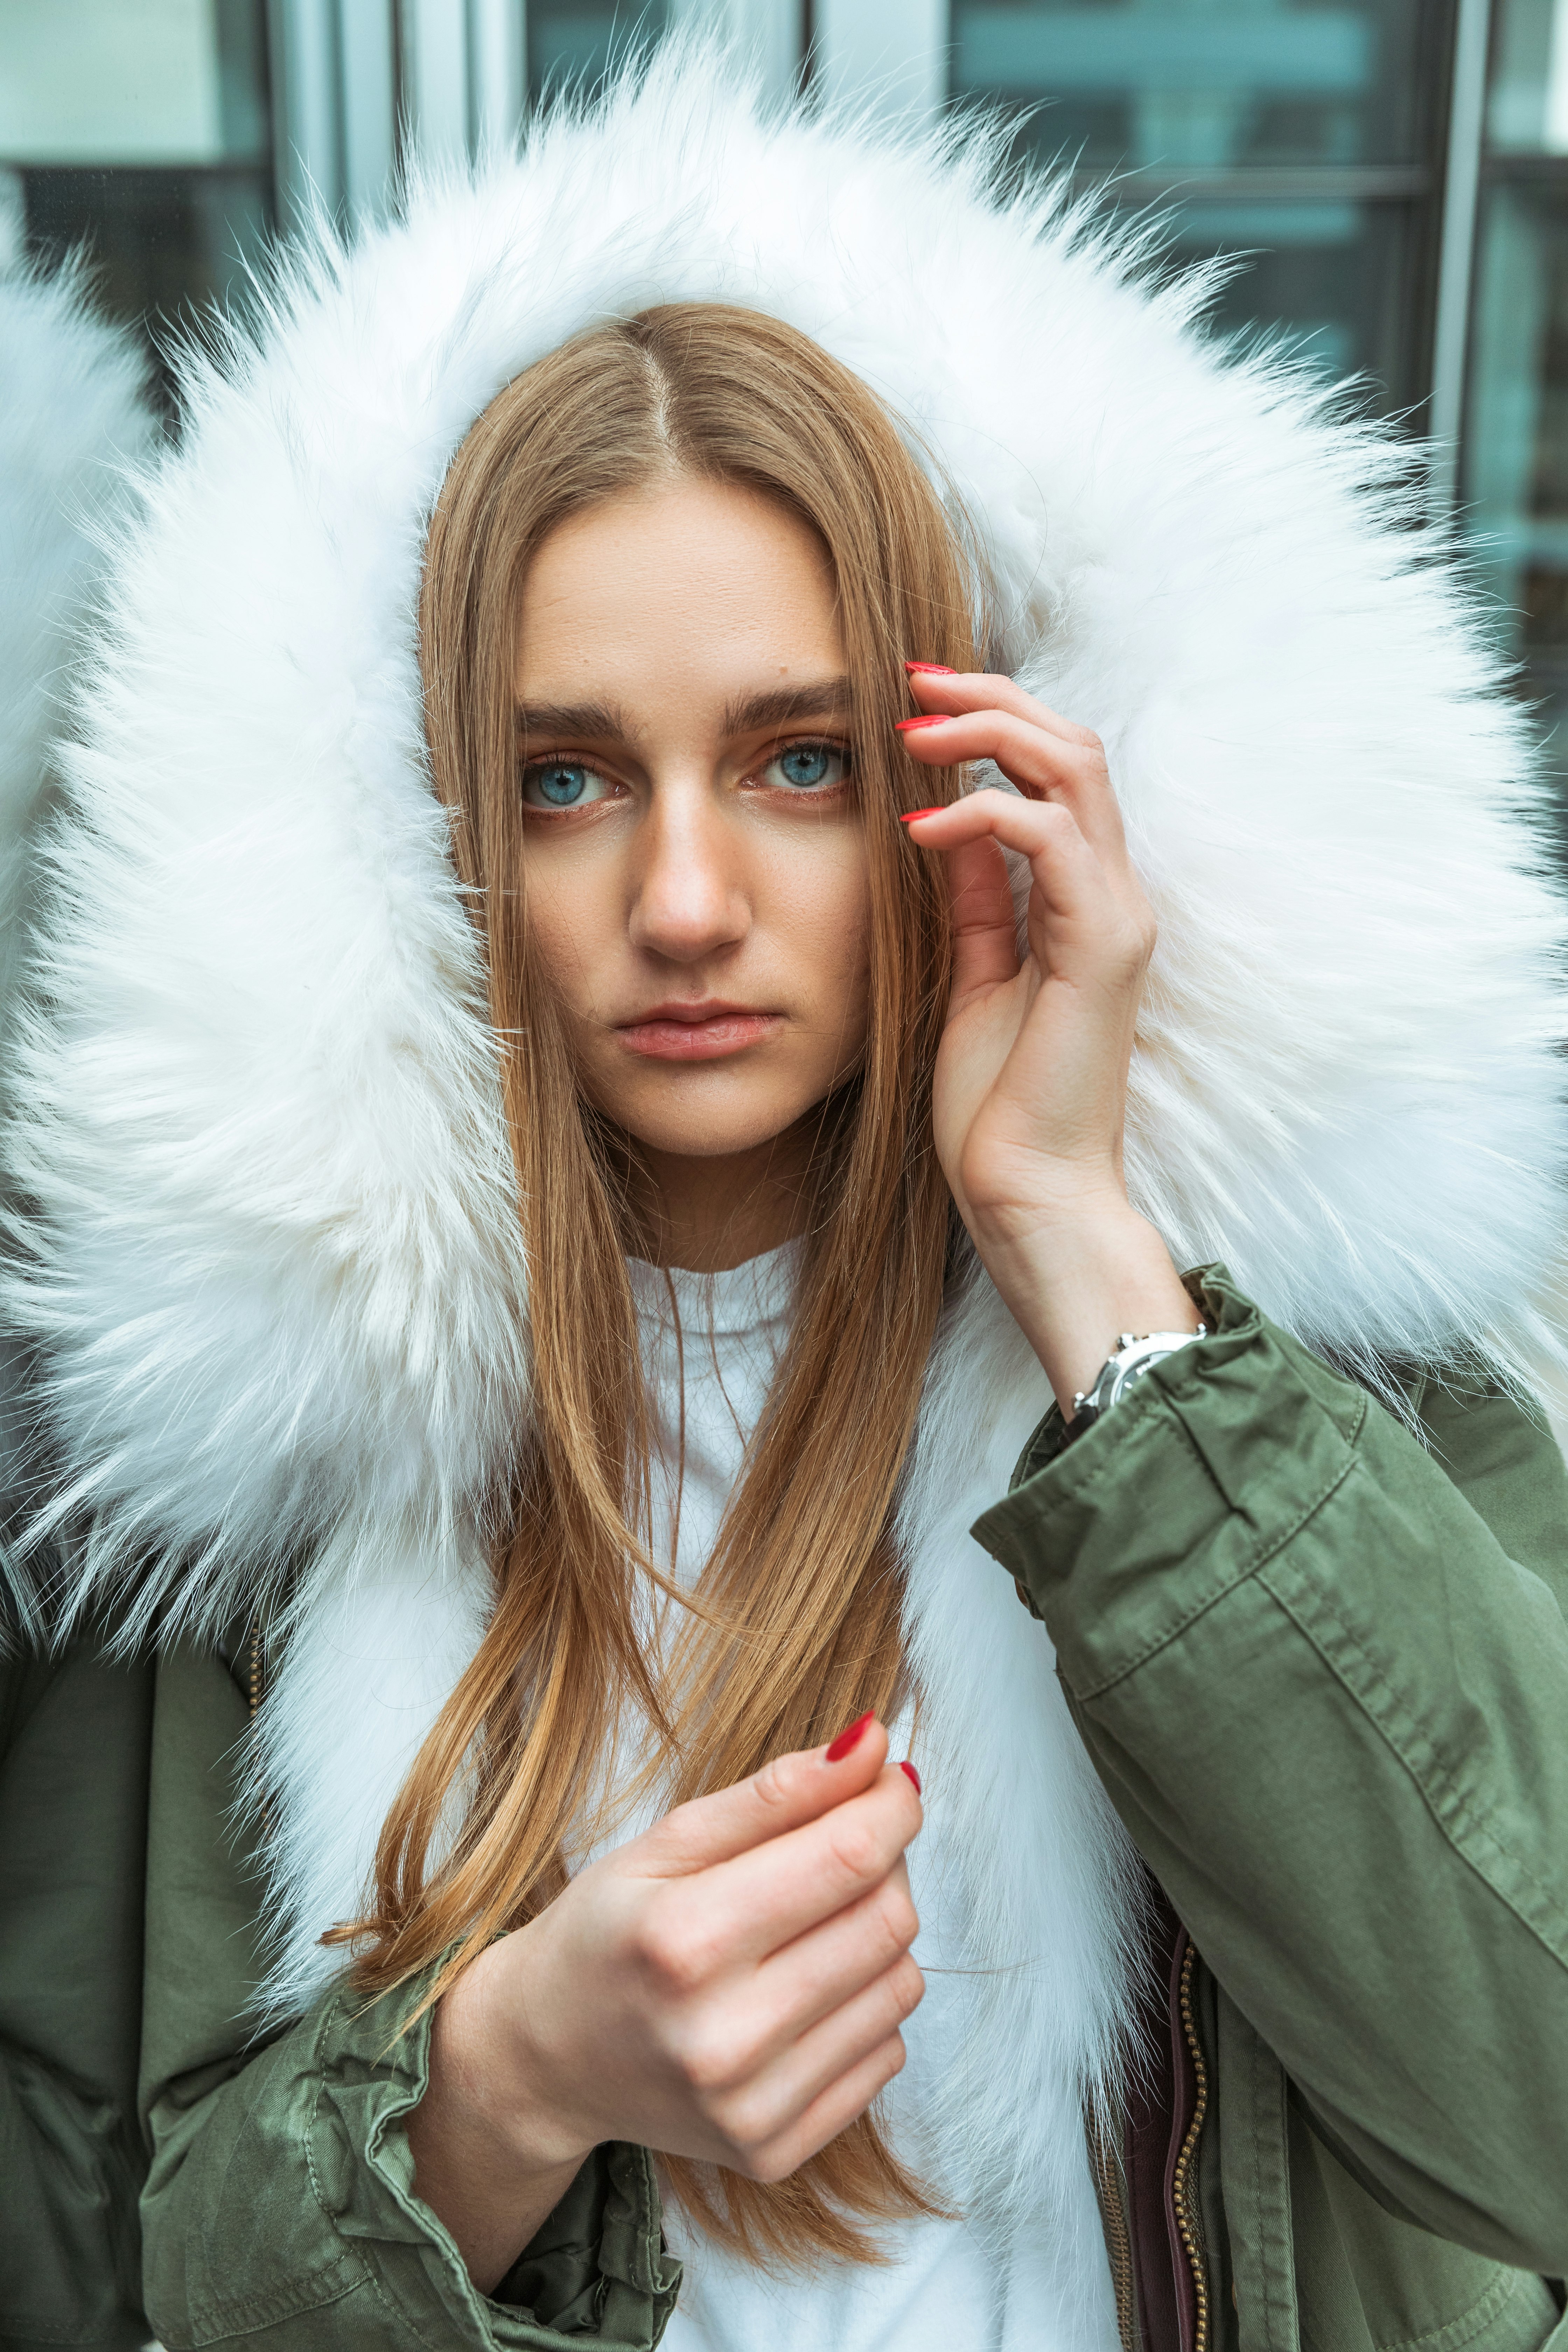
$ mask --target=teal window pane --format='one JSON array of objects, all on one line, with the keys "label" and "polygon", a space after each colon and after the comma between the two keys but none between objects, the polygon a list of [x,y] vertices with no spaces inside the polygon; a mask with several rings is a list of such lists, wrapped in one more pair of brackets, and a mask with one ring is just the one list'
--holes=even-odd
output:
[{"label": "teal window pane", "polygon": [[1496,0],[1491,71],[1487,109],[1487,137],[1494,153],[1568,154],[1568,6],[1563,0]]},{"label": "teal window pane", "polygon": [[1407,204],[1366,205],[1324,197],[1317,201],[1190,204],[1178,213],[1173,257],[1181,261],[1226,254],[1242,264],[1221,295],[1214,315],[1221,330],[1279,329],[1298,353],[1331,379],[1364,374],[1392,405],[1416,395],[1424,382],[1429,324],[1426,307],[1416,299],[1427,240],[1419,210]]},{"label": "teal window pane", "polygon": [[1568,180],[1554,174],[1498,182],[1484,195],[1473,322],[1464,488],[1473,561],[1495,601],[1498,628],[1506,646],[1525,667],[1523,690],[1540,701],[1556,766],[1568,771]]},{"label": "teal window pane", "polygon": [[193,308],[230,295],[272,232],[274,208],[266,0],[0,0],[0,242],[46,259],[84,246],[90,256],[100,299],[112,314],[142,326],[157,348],[166,327],[188,319]]},{"label": "teal window pane", "polygon": [[528,89],[534,101],[563,84],[594,89],[628,50],[655,41],[665,29],[667,12],[663,0],[641,6],[605,5],[605,0],[529,0],[527,14]]},{"label": "teal window pane", "polygon": [[199,167],[237,161],[265,162],[269,137],[266,86],[267,34],[264,0],[5,0],[0,14],[0,156],[40,166]]},{"label": "teal window pane", "polygon": [[1436,0],[955,0],[952,15],[953,91],[1040,109],[1026,132],[1034,151],[1093,166],[1217,171],[1258,166],[1411,163],[1425,156],[1432,131],[1430,52],[1446,47],[1447,9]]},{"label": "teal window pane", "polygon": [[1221,327],[1278,331],[1326,375],[1364,374],[1373,404],[1398,414],[1415,411],[1428,394],[1441,160],[1455,17],[1450,0],[952,0],[952,90],[956,103],[984,102],[1014,119],[1019,152],[1070,171],[1078,187],[1119,208],[1153,211],[1170,225],[1173,260],[1226,254],[1238,265],[1216,309]]}]

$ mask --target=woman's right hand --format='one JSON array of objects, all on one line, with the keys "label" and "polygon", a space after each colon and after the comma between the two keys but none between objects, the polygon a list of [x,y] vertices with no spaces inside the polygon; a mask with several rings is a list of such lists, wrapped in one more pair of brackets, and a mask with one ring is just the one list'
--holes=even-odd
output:
[{"label": "woman's right hand", "polygon": [[922,1997],[923,1979],[909,1950],[918,1927],[902,1856],[922,1817],[913,1778],[888,1762],[886,1731],[872,1718],[837,1761],[823,1748],[778,1759],[744,1782],[678,1808],[647,1832],[584,1870],[538,1918],[488,1948],[437,2005],[432,2033],[429,2087],[407,2123],[419,2194],[449,2229],[477,2285],[486,2292],[503,2277],[596,2144],[619,2138],[770,2181],[786,2176],[858,2116],[904,2063],[900,2027]]}]

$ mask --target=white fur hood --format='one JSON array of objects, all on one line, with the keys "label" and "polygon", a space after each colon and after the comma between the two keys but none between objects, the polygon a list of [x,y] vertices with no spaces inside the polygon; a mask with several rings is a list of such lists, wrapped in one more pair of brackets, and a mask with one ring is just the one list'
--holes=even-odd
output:
[{"label": "white fur hood", "polygon": [[180,449],[148,472],[111,580],[112,611],[63,761],[69,794],[38,971],[47,1008],[22,1044],[8,1175],[37,1209],[7,1305],[47,1361],[48,1430],[74,1514],[93,1514],[100,1559],[175,1553],[193,1608],[237,1573],[367,1511],[447,1540],[487,1489],[525,1392],[521,1266],[473,950],[426,775],[414,635],[423,527],[455,446],[500,385],[585,323],[665,299],[718,297],[783,315],[863,375],[935,451],[984,532],[1005,603],[1005,664],[1104,740],[1163,932],[1132,1081],[1131,1184],[1182,1260],[1222,1258],[1277,1319],[1342,1355],[1446,1356],[1479,1332],[1522,1351],[1560,1219],[1563,906],[1529,867],[1527,751],[1458,593],[1392,488],[1408,453],[1342,422],[1276,364],[1230,364],[1191,322],[1200,288],[1149,294],[1047,188],[994,198],[981,153],[889,145],[853,124],[756,120],[747,98],[703,62],[666,66],[587,123],[561,118],[475,175],[417,180],[397,223],[292,260],[257,341],[188,367]]},{"label": "white fur hood", "polygon": [[[8,1140],[9,1183],[32,1204],[5,1309],[45,1368],[39,1395],[58,1513],[86,1526],[79,1594],[137,1567],[142,1602],[211,1623],[288,1555],[313,1554],[302,1637],[269,1736],[295,1997],[312,1982],[314,1933],[347,1910],[395,1780],[476,1636],[485,1596],[477,1520],[526,1404],[525,1279],[473,946],[426,774],[415,611],[424,526],[456,446],[500,386],[578,329],[663,300],[719,298],[783,316],[860,373],[936,455],[984,535],[1003,599],[1005,666],[1103,738],[1162,930],[1132,1076],[1129,1171],[1134,1195],[1185,1263],[1222,1257],[1275,1318],[1343,1359],[1452,1358],[1480,1339],[1515,1362],[1543,1342],[1537,1304],[1558,1239],[1563,1161],[1562,904],[1532,869],[1524,728],[1402,490],[1409,451],[1352,423],[1276,361],[1231,362],[1202,331],[1202,283],[1158,290],[1047,186],[996,194],[983,147],[892,144],[856,122],[766,117],[709,60],[668,61],[588,121],[559,117],[472,175],[416,177],[402,217],[344,248],[324,236],[279,277],[258,338],[187,366],[182,445],[148,473],[112,575],[112,608],[62,761],[68,788]],[[1006,1788],[1013,1836],[1060,1845],[991,1885],[995,1958],[1030,1943],[1083,1982],[1068,2073],[1105,2044],[1115,1892],[1047,1916],[1078,1836],[1111,1837],[1036,1634],[965,1535],[1047,1399],[1037,1368],[984,1289],[957,1310],[942,1340],[910,1488],[910,1638],[937,1748],[965,1706],[1002,1727],[963,1774],[980,1852]],[[1047,2108],[1016,2040],[964,2127],[1004,2174]],[[1021,1769],[1005,1727],[1038,1723]]]},{"label": "white fur hood", "polygon": [[[34,852],[51,787],[49,748],[68,712],[70,674],[102,567],[107,520],[126,499],[125,467],[145,455],[155,427],[145,400],[145,362],[130,337],[95,315],[80,268],[69,266],[47,277],[22,268],[0,270],[0,1008],[14,997],[37,880]],[[19,1398],[26,1380],[10,1334],[0,1328],[0,1497],[13,1497],[12,1454],[26,1448]],[[7,1597],[27,1613],[28,1579],[12,1578],[10,1547],[0,1537],[0,1574]],[[10,1091],[9,1053],[0,1048],[0,1097]]]}]

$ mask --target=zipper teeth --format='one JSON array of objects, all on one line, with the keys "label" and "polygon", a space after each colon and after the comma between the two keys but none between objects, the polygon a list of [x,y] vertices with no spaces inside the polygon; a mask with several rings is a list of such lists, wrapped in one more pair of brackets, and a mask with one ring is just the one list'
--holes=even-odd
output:
[{"label": "zipper teeth", "polygon": [[1193,2017],[1192,1983],[1196,1954],[1189,1940],[1180,1976],[1179,1999],[1183,2029],[1194,2070],[1195,2097],[1193,2117],[1177,2158],[1173,2183],[1176,2221],[1194,2281],[1197,2315],[1194,2352],[1207,2352],[1209,2338],[1209,2304],[1207,2282],[1193,2211],[1193,2182],[1194,2160],[1208,2103],[1207,2070]]},{"label": "zipper teeth", "polygon": [[1138,2352],[1134,2330],[1131,2245],[1115,2160],[1098,2126],[1091,2131],[1091,2154],[1102,2206],[1111,2240],[1110,2252],[1119,2332],[1125,2352]]},{"label": "zipper teeth", "polygon": [[248,1664],[249,1717],[254,1720],[260,1702],[262,1680],[262,1649],[260,1622],[258,1618],[253,1625],[250,1637]]}]

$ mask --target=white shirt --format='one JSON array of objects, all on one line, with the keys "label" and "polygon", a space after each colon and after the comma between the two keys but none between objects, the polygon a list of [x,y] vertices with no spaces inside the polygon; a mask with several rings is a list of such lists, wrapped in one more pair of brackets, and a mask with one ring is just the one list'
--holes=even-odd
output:
[{"label": "white shirt", "polygon": [[[1081,2210],[998,2246],[960,2221],[916,2220],[893,2225],[880,2234],[893,2259],[884,2266],[826,2263],[811,2272],[773,2276],[730,2254],[689,2225],[673,2200],[666,2203],[666,2235],[686,2269],[679,2301],[663,2341],[666,2352],[1117,2352],[1118,2339],[1109,2270],[1085,2158]],[[665,1272],[634,1260],[630,1265],[652,1415],[655,1558],[667,1564],[679,1505],[674,1570],[681,1583],[693,1582],[706,1562],[787,1337],[796,1251],[793,1244],[715,1276],[670,1271],[684,1360],[684,1478],[680,1478],[682,1375]],[[905,2028],[907,2065],[883,2097],[881,2112],[894,2144],[921,2176],[933,2085],[960,2060],[954,1979],[941,1970],[944,1937],[941,1845],[929,1822],[909,1859],[921,1927],[913,1951],[927,1973],[925,2000]],[[1081,2279],[1068,2298],[1079,2315],[1065,2334],[1061,2284],[1047,2284],[1055,2248],[1066,2246]],[[896,1756],[908,1724],[893,1726]]]}]

